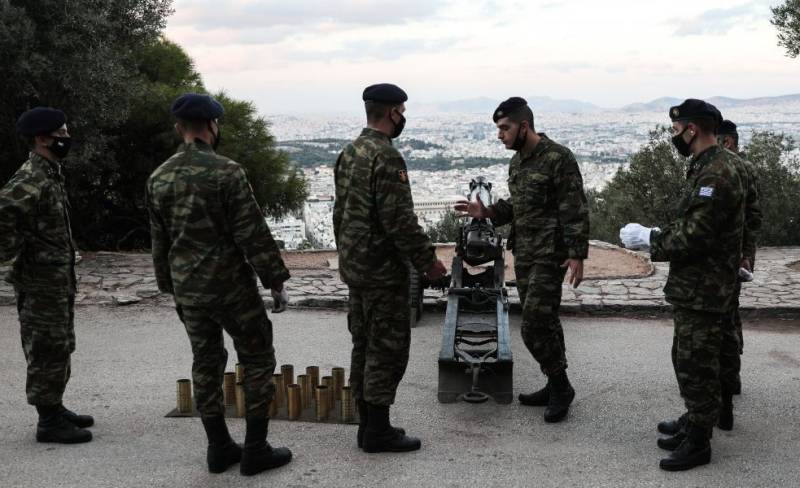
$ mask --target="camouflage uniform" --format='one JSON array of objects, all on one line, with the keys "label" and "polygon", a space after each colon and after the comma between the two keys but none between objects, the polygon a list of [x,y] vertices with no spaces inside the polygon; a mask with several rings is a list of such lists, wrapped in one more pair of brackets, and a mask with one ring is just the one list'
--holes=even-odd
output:
[{"label": "camouflage uniform", "polygon": [[348,325],[353,341],[350,382],[356,398],[375,405],[388,406],[394,402],[397,387],[404,374],[408,360],[410,341],[409,276],[408,261],[420,272],[426,272],[436,261],[434,247],[419,225],[415,214],[404,159],[392,145],[390,138],[379,131],[368,128],[339,155],[335,168],[336,198],[333,219],[339,258],[339,268],[342,279],[349,287],[349,302]]},{"label": "camouflage uniform", "polygon": [[[757,243],[757,237],[762,225],[762,213],[760,208],[756,174],[754,166],[748,161],[740,158],[741,165],[739,169],[741,174],[745,175],[746,179],[745,192],[745,208],[743,238],[742,257],[747,258],[754,269]],[[742,324],[739,309],[739,300],[742,283],[737,281],[734,293],[733,307],[730,318],[735,329],[739,341],[738,353],[727,359],[724,363],[727,367],[721,370],[721,378],[736,391],[741,391],[740,371],[741,367],[740,356],[743,352],[743,341]]]},{"label": "camouflage uniform", "polygon": [[76,290],[75,255],[68,212],[69,206],[60,164],[32,152],[29,159],[0,191],[0,262],[14,259],[13,269],[7,279],[15,288],[21,331],[22,344],[27,362],[26,392],[28,403],[41,406],[53,406],[61,404],[64,391],[70,375],[70,357],[75,348],[74,321],[74,298]]},{"label": "camouflage uniform", "polygon": [[569,149],[552,141],[543,133],[541,141],[529,154],[518,152],[510,162],[508,183],[511,196],[509,200],[498,200],[493,206],[496,226],[512,222],[512,236],[509,240],[509,247],[513,249],[518,290],[522,305],[522,337],[527,347],[546,375],[551,376],[558,374],[567,368],[563,330],[558,315],[562,293],[562,284],[567,270],[560,265],[568,258],[585,259],[588,253],[589,217],[582,179],[577,162]]},{"label": "camouflage uniform", "polygon": [[738,170],[740,163],[737,156],[715,145],[693,159],[687,177],[690,182],[690,189],[679,206],[679,218],[661,231],[653,231],[651,235],[651,260],[670,262],[670,272],[664,289],[666,300],[674,306],[674,332],[672,359],[681,394],[685,401],[690,424],[709,429],[716,423],[721,401],[720,382],[721,363],[733,353],[738,355],[738,340],[729,318],[732,305],[741,255],[744,214],[744,179]]},{"label": "camouflage uniform", "polygon": [[265,415],[275,389],[270,381],[275,368],[272,328],[259,293],[256,277],[268,288],[280,286],[289,276],[242,167],[229,159],[216,154],[210,146],[199,141],[180,146],[176,154],[154,171],[147,183],[147,198],[151,224],[153,256],[157,281],[161,290],[174,295],[178,312],[190,338],[194,359],[192,371],[196,406],[204,416],[223,415],[222,383],[227,357],[222,334],[223,328],[232,337],[239,361],[244,367],[244,388],[248,415]]}]

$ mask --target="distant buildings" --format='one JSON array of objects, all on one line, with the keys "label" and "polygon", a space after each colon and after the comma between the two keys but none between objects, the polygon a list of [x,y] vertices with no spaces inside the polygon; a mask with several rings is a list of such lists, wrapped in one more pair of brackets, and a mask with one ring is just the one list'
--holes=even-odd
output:
[{"label": "distant buildings", "polygon": [[274,239],[284,242],[285,249],[296,249],[300,247],[306,239],[306,231],[304,221],[292,216],[288,216],[279,220],[268,218],[267,222]]}]

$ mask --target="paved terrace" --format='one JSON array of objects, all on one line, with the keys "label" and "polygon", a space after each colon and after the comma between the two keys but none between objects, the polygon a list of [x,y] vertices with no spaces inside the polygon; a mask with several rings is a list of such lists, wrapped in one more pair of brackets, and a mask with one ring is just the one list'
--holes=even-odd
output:
[{"label": "paved terrace", "polygon": [[[667,263],[651,263],[646,253],[634,253],[606,243],[593,241],[586,267],[587,278],[576,290],[564,285],[563,311],[569,313],[608,314],[624,313],[659,314],[669,310],[662,293],[668,270]],[[77,267],[80,289],[75,301],[81,305],[123,306],[141,302],[172,306],[171,298],[158,292],[149,254],[99,252],[85,253]],[[793,269],[792,265],[800,260],[800,248],[779,248],[763,248],[758,251],[754,283],[744,284],[741,305],[747,315],[763,317],[800,317],[800,267]],[[335,252],[331,251],[285,252],[284,258],[293,275],[288,284],[291,307],[310,308],[343,308],[346,304],[347,288],[339,279]],[[428,307],[444,307],[445,300],[439,291],[426,289],[425,300]],[[3,281],[0,285],[0,305],[12,305],[15,300],[12,287]],[[448,266],[453,254],[453,245],[440,245],[437,252]],[[506,280],[514,280],[512,258],[507,252]],[[519,299],[515,288],[509,288],[511,308],[519,308]],[[0,265],[0,276],[5,276],[10,267]],[[261,290],[266,302],[270,300],[268,291]]]}]

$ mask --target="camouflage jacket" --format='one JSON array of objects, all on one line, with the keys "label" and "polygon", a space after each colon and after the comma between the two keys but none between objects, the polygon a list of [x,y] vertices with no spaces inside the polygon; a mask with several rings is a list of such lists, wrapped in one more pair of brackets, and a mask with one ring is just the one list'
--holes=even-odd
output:
[{"label": "camouflage jacket", "polygon": [[492,206],[496,214],[494,221],[495,225],[512,224],[512,236],[509,240],[509,248],[513,249],[516,264],[525,265],[545,261],[562,261],[568,258],[585,259],[588,254],[589,222],[588,206],[579,167],[571,151],[567,148],[550,140],[545,134],[540,134],[542,140],[529,154],[518,151],[510,161],[508,184],[511,196],[509,200],[500,199]]},{"label": "camouflage jacket", "polygon": [[754,265],[758,236],[761,229],[763,216],[760,206],[759,199],[758,183],[755,168],[750,162],[746,160],[744,154],[739,154],[741,164],[740,173],[744,175],[746,180],[745,189],[745,207],[742,255],[750,261],[751,265]]},{"label": "camouflage jacket", "polygon": [[696,157],[692,162],[687,176],[690,183],[690,188],[678,207],[678,218],[662,230],[651,232],[651,260],[656,261],[670,261],[670,271],[664,290],[667,301],[676,306],[697,310],[720,313],[728,311],[731,307],[742,252],[746,179],[738,172],[741,165],[738,156],[717,146],[713,146]]},{"label": "camouflage jacket", "polygon": [[69,205],[60,163],[53,162],[35,153],[31,153],[29,158],[0,191],[0,262],[14,260],[13,268],[6,280],[14,284],[16,289],[29,292],[37,292],[74,294],[76,290],[75,265],[75,249],[70,226]]},{"label": "camouflage jacket", "polygon": [[266,288],[279,286],[290,277],[242,167],[224,156],[218,155],[206,143],[183,144],[173,156],[155,170],[148,180],[146,190],[152,237],[152,251],[158,285],[161,291],[174,294],[176,304],[197,306],[233,302],[250,288],[256,286],[256,274]]},{"label": "camouflage jacket", "polygon": [[436,261],[434,247],[419,224],[415,214],[405,162],[400,154],[392,145],[390,138],[378,131],[367,128],[362,131],[361,135],[340,153],[334,171],[336,194],[333,218],[334,232],[338,250],[340,275],[347,285],[357,287],[386,287],[408,284],[408,261],[420,272],[426,272]]}]

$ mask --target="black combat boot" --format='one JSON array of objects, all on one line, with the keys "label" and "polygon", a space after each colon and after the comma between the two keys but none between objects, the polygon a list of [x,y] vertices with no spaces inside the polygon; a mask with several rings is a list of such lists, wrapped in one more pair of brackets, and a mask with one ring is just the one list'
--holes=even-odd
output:
[{"label": "black combat boot", "polygon": [[550,382],[548,378],[548,381],[542,389],[529,394],[520,394],[518,397],[520,404],[528,406],[546,406],[549,404],[550,394]]},{"label": "black combat boot", "polygon": [[224,417],[220,415],[205,417],[201,418],[204,427],[208,438],[207,461],[209,472],[214,473],[221,473],[227,470],[228,467],[240,461],[242,453],[241,447],[232,440],[226,425]]},{"label": "black combat boot", "polygon": [[667,457],[660,461],[660,468],[667,471],[679,471],[691,469],[697,466],[708,464],[711,458],[711,448],[709,440],[710,436],[710,429],[700,428],[688,423],[686,430],[686,434],[684,439],[680,446]]},{"label": "black combat boot", "polygon": [[292,452],[286,447],[272,448],[266,440],[269,420],[266,416],[246,416],[246,432],[245,443],[240,465],[240,474],[247,476],[254,475],[264,471],[282,466],[290,462],[292,458]]},{"label": "black combat boot", "polygon": [[569,411],[569,407],[575,396],[575,392],[568,379],[566,371],[560,373],[549,378],[549,382],[550,386],[549,393],[550,398],[544,413],[544,420],[549,423],[553,423],[558,422],[564,419]]},{"label": "black combat boot", "polygon": [[59,412],[67,421],[80,428],[85,428],[90,427],[94,425],[94,420],[92,416],[86,415],[81,415],[74,412],[68,409],[61,404],[59,407]]},{"label": "black combat boot", "polygon": [[657,439],[657,444],[659,448],[669,451],[675,451],[682,443],[686,437],[686,433],[683,431],[679,431],[674,435],[669,437],[661,438]]},{"label": "black combat boot", "polygon": [[421,441],[416,438],[407,436],[391,426],[389,420],[389,407],[370,404],[367,404],[368,414],[368,421],[364,431],[363,444],[363,450],[368,453],[389,452],[405,452],[418,450],[421,446]]},{"label": "black combat boot", "polygon": [[734,419],[733,413],[732,392],[723,390],[722,395],[722,403],[718,420],[717,427],[722,430],[729,431],[733,429]]},{"label": "black combat boot", "polygon": [[[368,411],[367,402],[363,400],[358,400],[359,424],[357,435],[357,445],[359,448],[363,448],[363,442],[364,432],[366,428],[368,421]],[[405,430],[402,428],[390,426],[396,432],[400,435],[405,435]]]},{"label": "black combat boot", "polygon": [[78,427],[67,420],[60,412],[60,408],[57,404],[56,406],[36,406],[39,416],[39,420],[37,424],[36,441],[41,442],[47,442],[69,444],[90,442],[92,439],[92,435],[90,431]]},{"label": "black combat boot", "polygon": [[683,413],[678,419],[672,420],[666,420],[662,421],[657,424],[657,428],[658,432],[667,435],[674,436],[680,432],[685,426],[687,422],[687,414]]}]

